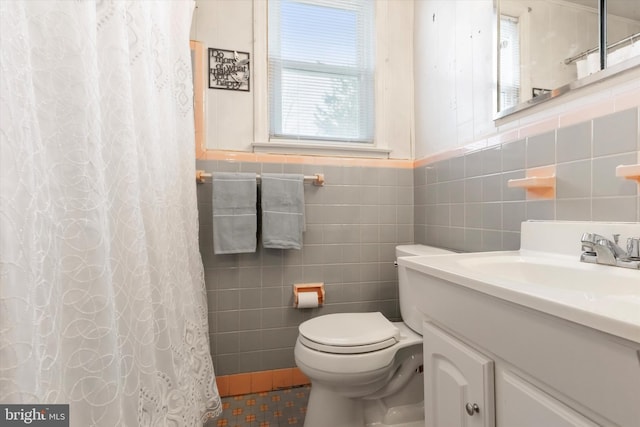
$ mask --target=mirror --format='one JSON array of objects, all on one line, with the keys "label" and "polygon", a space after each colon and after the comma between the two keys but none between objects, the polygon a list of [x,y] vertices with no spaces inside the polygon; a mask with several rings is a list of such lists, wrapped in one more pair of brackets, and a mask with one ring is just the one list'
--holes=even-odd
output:
[{"label": "mirror", "polygon": [[[580,86],[579,82],[593,81],[605,76],[604,70],[611,66],[618,70],[637,65],[631,58],[640,57],[640,0],[495,0],[498,41],[497,104],[497,118],[501,118]],[[606,19],[601,19],[599,11],[602,3],[606,3]],[[601,55],[599,47],[601,43],[607,46],[606,55]],[[601,24],[606,31],[600,32]]]}]

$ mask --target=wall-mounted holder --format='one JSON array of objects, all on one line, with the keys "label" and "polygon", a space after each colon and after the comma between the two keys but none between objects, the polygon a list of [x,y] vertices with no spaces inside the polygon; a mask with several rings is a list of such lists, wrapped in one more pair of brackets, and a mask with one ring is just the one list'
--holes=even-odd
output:
[{"label": "wall-mounted holder", "polygon": [[299,308],[310,308],[323,305],[325,297],[324,283],[320,282],[318,283],[311,283],[295,284],[293,285],[294,301],[294,307]]},{"label": "wall-mounted holder", "polygon": [[515,179],[510,179],[507,184],[509,188],[524,188],[527,192],[527,198],[536,199],[553,199],[555,196],[556,178],[555,173],[555,165],[529,169],[525,178]]},{"label": "wall-mounted holder", "polygon": [[635,164],[633,165],[620,165],[616,167],[616,176],[636,181],[640,184],[640,164]]}]

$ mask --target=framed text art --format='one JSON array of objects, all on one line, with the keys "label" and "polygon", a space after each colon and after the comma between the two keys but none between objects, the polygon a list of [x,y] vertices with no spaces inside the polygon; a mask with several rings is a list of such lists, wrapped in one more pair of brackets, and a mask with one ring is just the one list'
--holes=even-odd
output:
[{"label": "framed text art", "polygon": [[209,72],[209,89],[221,89],[243,91],[250,91],[250,67],[249,69],[250,55],[248,52],[241,52],[237,51],[213,48],[208,48]]}]

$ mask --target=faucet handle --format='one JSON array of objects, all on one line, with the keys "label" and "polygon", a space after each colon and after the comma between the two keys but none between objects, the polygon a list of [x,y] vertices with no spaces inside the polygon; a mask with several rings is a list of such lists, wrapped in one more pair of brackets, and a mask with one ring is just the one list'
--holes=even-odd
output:
[{"label": "faucet handle", "polygon": [[640,238],[636,237],[637,238],[628,238],[627,241],[627,256],[630,258],[640,258]]},{"label": "faucet handle", "polygon": [[[603,236],[596,233],[591,233],[587,232],[582,235],[581,239],[582,243],[596,244],[600,244],[598,243],[603,240],[608,240],[607,238]],[[617,236],[619,237],[619,233]]]},{"label": "faucet handle", "polygon": [[591,233],[586,232],[584,233],[583,233],[581,238],[582,250],[584,253],[593,254],[595,255],[595,251],[594,246],[596,242],[596,240],[595,235]]}]

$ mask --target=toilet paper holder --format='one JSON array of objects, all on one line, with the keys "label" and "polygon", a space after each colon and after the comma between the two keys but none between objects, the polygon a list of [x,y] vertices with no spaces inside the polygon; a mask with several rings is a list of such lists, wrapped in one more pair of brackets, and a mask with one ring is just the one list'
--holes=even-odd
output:
[{"label": "toilet paper holder", "polygon": [[312,292],[317,294],[318,306],[323,305],[325,296],[324,283],[305,283],[301,284],[293,284],[294,302],[294,307],[298,307],[299,297],[299,293],[305,293]]}]

